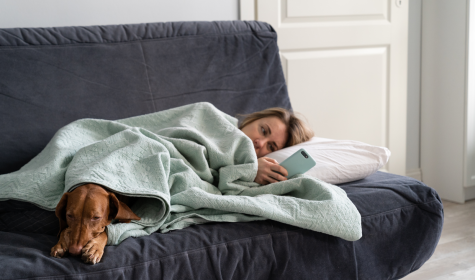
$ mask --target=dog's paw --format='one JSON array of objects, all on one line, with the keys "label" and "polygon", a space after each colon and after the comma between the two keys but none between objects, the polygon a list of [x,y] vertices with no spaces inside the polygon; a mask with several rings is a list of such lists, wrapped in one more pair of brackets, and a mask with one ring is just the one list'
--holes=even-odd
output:
[{"label": "dog's paw", "polygon": [[81,259],[86,263],[93,264],[93,265],[100,262],[102,257],[104,253],[104,247],[99,244],[98,244],[92,239],[83,247],[82,251],[82,255]]},{"label": "dog's paw", "polygon": [[57,258],[61,258],[67,254],[68,250],[69,240],[69,236],[71,231],[69,227],[61,232],[60,237],[58,242],[51,250],[50,255],[53,257]]},{"label": "dog's paw", "polygon": [[58,258],[62,258],[67,253],[68,249],[68,248],[64,246],[60,242],[54,246],[51,250],[50,255],[53,257]]}]

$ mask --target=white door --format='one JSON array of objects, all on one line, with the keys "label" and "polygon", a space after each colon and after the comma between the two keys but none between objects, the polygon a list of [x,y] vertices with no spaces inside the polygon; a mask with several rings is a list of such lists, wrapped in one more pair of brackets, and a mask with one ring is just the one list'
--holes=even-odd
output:
[{"label": "white door", "polygon": [[263,21],[271,24],[278,34],[278,43],[291,101],[294,111],[301,113],[307,118],[318,137],[358,140],[374,145],[389,147],[392,153],[389,163],[385,168],[389,172],[402,175],[406,175],[406,133],[408,0],[241,0],[241,19]]}]

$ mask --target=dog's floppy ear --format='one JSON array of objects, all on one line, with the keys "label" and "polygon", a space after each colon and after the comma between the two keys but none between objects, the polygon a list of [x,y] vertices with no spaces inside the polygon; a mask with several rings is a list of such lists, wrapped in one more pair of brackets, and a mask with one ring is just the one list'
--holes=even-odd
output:
[{"label": "dog's floppy ear", "polygon": [[109,219],[116,219],[120,221],[118,222],[125,223],[130,223],[131,220],[140,220],[141,218],[136,215],[126,204],[118,200],[114,193],[109,193],[110,207],[110,214]]},{"label": "dog's floppy ear", "polygon": [[60,229],[58,235],[59,236],[64,229],[68,227],[66,219],[66,209],[68,198],[68,193],[64,193],[62,197],[56,207],[55,211],[55,215],[58,217],[60,225]]}]

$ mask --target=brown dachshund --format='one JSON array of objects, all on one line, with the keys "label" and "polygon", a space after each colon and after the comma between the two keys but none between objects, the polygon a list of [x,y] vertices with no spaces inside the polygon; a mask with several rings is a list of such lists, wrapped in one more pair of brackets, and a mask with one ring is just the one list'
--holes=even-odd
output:
[{"label": "brown dachshund", "polygon": [[71,192],[64,194],[58,204],[55,211],[60,223],[59,241],[51,250],[51,256],[59,258],[63,257],[68,252],[74,256],[82,254],[82,260],[86,263],[96,264],[101,260],[107,240],[106,226],[110,224],[114,218],[120,222],[128,223],[132,220],[140,220],[124,202],[119,200],[115,194],[98,185],[92,184],[85,184],[75,189]]}]

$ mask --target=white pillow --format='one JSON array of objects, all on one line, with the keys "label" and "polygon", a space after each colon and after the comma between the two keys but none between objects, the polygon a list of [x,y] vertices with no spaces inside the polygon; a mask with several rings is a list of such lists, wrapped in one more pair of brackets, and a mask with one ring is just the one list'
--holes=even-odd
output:
[{"label": "white pillow", "polygon": [[375,146],[360,142],[349,140],[336,140],[314,137],[311,140],[294,146],[288,147],[266,155],[268,157],[275,159],[280,163],[301,148],[304,148],[312,157],[316,161],[316,165],[305,174],[319,179],[325,182],[333,184],[339,184],[364,178],[374,173],[387,163],[391,154],[388,148]]}]

